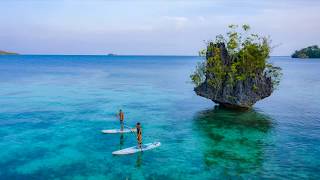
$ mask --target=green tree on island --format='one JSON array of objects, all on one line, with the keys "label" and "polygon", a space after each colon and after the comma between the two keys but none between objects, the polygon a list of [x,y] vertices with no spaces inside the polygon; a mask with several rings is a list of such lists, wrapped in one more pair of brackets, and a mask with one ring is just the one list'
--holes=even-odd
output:
[{"label": "green tree on island", "polygon": [[290,57],[295,58],[320,58],[320,48],[316,45],[312,46],[310,46],[306,48],[304,48],[298,51],[294,51],[296,52]]},{"label": "green tree on island", "polygon": [[[269,38],[260,36],[256,34],[249,33],[250,29],[250,25],[243,25],[239,31],[238,25],[229,25],[229,30],[225,36],[219,34],[214,41],[207,42],[207,49],[200,51],[200,55],[205,56],[207,60],[198,64],[194,73],[190,76],[196,87],[195,90],[198,95],[211,99],[219,104],[239,106],[242,107],[249,107],[257,101],[270,95],[276,86],[279,84],[281,75],[280,68],[274,66],[268,62],[269,55],[271,50]],[[244,92],[246,94],[240,94]]]}]

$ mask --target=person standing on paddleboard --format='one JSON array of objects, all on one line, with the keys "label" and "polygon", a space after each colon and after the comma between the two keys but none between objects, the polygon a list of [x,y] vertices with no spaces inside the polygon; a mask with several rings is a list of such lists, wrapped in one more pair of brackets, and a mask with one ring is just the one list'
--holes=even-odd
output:
[{"label": "person standing on paddleboard", "polygon": [[120,121],[121,131],[123,131],[124,127],[124,114],[120,108],[120,110],[118,116]]},{"label": "person standing on paddleboard", "polygon": [[140,148],[142,148],[142,131],[141,124],[138,122],[136,125],[137,132],[137,136],[138,146]]}]

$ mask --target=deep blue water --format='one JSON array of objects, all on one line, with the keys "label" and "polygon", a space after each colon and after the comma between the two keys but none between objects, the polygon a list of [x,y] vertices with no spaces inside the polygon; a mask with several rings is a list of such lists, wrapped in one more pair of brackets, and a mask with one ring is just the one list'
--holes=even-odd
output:
[{"label": "deep blue water", "polygon": [[[127,179],[222,179],[226,178],[263,179],[320,179],[320,60],[303,60],[286,57],[272,57],[271,61],[282,68],[284,76],[278,89],[269,97],[257,103],[252,110],[246,112],[232,111],[219,108],[212,101],[196,96],[189,78],[199,57],[119,56],[110,57],[106,56],[0,56],[0,179]],[[143,127],[143,142],[161,141],[162,146],[154,150],[127,156],[112,156],[112,151],[136,145],[135,137],[129,133],[123,136],[100,134],[101,129],[111,129],[120,127],[115,115],[120,108],[124,110],[126,123],[129,127],[140,121]]]}]

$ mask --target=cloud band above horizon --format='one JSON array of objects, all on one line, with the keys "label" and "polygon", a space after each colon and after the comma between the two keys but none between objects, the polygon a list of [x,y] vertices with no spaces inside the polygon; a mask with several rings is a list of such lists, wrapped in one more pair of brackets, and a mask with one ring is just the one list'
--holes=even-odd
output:
[{"label": "cloud band above horizon", "polygon": [[16,0],[2,2],[0,8],[0,19],[1,23],[0,34],[0,49],[27,54],[105,54],[109,53],[139,55],[196,55],[199,49],[205,47],[204,40],[211,40],[218,34],[225,33],[228,24],[250,24],[253,31],[271,37],[274,45],[281,45],[273,50],[272,55],[289,55],[296,49],[315,44],[320,44],[320,36],[319,32],[320,26],[320,2],[308,0],[304,1],[293,0],[260,2],[247,0],[239,1],[189,1],[104,1],[100,0],[90,1],[49,1],[22,1]]}]

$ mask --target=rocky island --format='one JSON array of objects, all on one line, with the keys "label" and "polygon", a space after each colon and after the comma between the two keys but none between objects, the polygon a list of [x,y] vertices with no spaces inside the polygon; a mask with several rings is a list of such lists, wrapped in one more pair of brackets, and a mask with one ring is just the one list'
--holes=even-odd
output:
[{"label": "rocky island", "polygon": [[247,109],[249,108],[258,101],[271,95],[273,91],[280,81],[281,73],[279,67],[275,67],[271,64],[267,62],[270,51],[269,41],[266,37],[261,37],[255,34],[246,35],[250,28],[248,25],[242,25],[242,32],[237,32],[238,25],[229,25],[230,30],[227,34],[226,38],[221,35],[217,36],[215,41],[207,43],[207,48],[200,53],[205,57],[205,61],[198,64],[194,73],[190,77],[195,85],[194,89],[197,95],[210,99],[216,103],[228,108]]},{"label": "rocky island", "polygon": [[19,55],[16,53],[4,51],[1,51],[0,49],[0,55]]},{"label": "rocky island", "polygon": [[296,51],[290,56],[293,58],[320,58],[320,48],[316,45],[312,46],[310,46],[306,48],[304,48],[298,51]]}]

